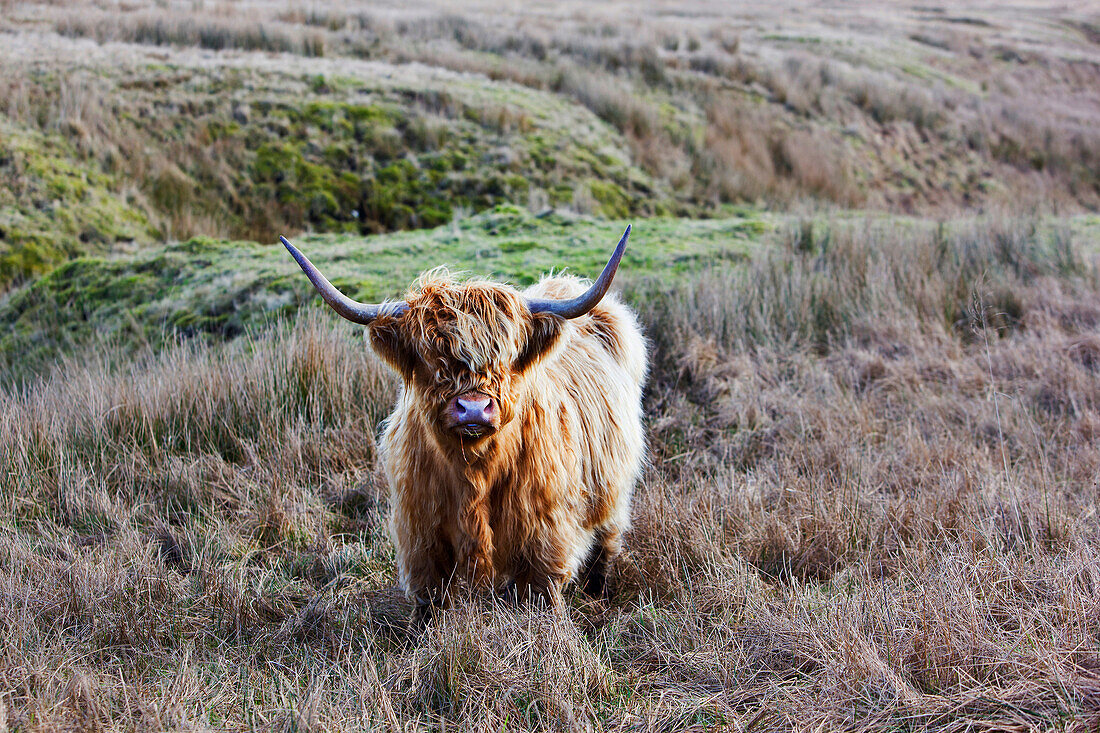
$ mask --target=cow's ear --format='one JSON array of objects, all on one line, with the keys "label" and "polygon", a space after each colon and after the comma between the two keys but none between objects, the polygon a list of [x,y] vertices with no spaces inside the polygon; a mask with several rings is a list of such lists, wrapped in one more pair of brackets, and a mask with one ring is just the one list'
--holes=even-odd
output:
[{"label": "cow's ear", "polygon": [[392,367],[397,371],[407,380],[411,380],[415,368],[418,361],[417,353],[413,345],[404,335],[399,327],[396,318],[380,318],[370,325],[368,330],[370,342],[375,351]]},{"label": "cow's ear", "polygon": [[515,371],[522,373],[542,358],[550,354],[559,342],[565,322],[561,317],[548,313],[532,313],[531,320],[531,331],[526,343],[515,365]]}]

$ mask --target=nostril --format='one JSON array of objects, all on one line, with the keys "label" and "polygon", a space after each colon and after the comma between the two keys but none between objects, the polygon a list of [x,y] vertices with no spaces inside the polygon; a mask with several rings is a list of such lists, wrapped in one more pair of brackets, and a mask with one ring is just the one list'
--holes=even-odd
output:
[{"label": "nostril", "polygon": [[482,422],[488,422],[497,411],[495,400],[488,397],[459,397],[454,400],[453,407],[453,414],[458,421]]}]

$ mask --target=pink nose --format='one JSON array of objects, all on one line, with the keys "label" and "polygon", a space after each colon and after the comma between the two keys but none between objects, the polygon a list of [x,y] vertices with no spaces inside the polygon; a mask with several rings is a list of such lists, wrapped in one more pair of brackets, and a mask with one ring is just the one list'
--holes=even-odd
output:
[{"label": "pink nose", "polygon": [[456,423],[460,425],[479,425],[490,426],[497,413],[497,406],[495,400],[485,395],[468,393],[453,399],[451,406],[452,414]]}]

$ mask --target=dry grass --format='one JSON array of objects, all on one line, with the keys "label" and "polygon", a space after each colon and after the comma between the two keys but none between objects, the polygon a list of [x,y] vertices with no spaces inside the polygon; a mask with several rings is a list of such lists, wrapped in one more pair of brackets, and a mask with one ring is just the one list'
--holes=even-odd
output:
[{"label": "dry grass", "polygon": [[868,225],[794,226],[788,248],[766,252],[740,270],[715,270],[688,284],[635,282],[629,289],[655,340],[655,379],[647,401],[653,459],[635,499],[634,526],[605,602],[574,596],[563,614],[463,600],[419,638],[402,628],[408,609],[395,594],[373,435],[394,397],[394,382],[348,326],[321,312],[274,334],[217,346],[185,345],[134,361],[117,359],[108,345],[59,366],[44,382],[0,398],[0,702],[13,729],[559,729],[636,730],[780,729],[1087,730],[1100,723],[1100,528],[1094,511],[1100,473],[1100,288],[1095,267],[1059,232],[1021,222],[982,222],[905,230]]},{"label": "dry grass", "polygon": [[557,4],[534,15],[491,0],[454,6],[426,1],[396,7],[337,4],[319,8],[281,0],[202,3],[185,8],[139,0],[121,12],[113,5],[89,2],[62,8],[46,3],[13,4],[4,14],[13,29],[40,28],[44,21],[62,34],[108,41],[366,58],[419,63],[482,74],[561,94],[591,109],[625,136],[636,161],[694,205],[757,200],[783,205],[803,199],[912,212],[954,212],[976,205],[1024,204],[1041,208],[1092,208],[1100,201],[1100,139],[1097,122],[1100,57],[1095,13],[1047,2],[1025,7],[980,3],[964,8],[858,4],[838,13],[828,8],[790,8],[772,3],[724,3],[696,0],[674,13],[657,6],[641,9],[621,3]]},{"label": "dry grass", "polygon": [[298,28],[267,24],[236,14],[232,17],[197,17],[192,13],[176,13],[159,11],[128,13],[120,17],[114,13],[69,14],[61,16],[56,26],[57,31],[63,35],[94,38],[100,43],[123,40],[142,44],[195,46],[213,50],[236,49],[242,50],[293,53],[317,57],[324,56],[324,36],[317,32],[303,31]]}]

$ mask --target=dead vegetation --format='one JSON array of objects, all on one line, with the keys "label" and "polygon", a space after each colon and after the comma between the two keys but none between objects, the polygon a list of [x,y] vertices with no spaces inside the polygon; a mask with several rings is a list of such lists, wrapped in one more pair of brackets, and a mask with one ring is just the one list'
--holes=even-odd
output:
[{"label": "dead vegetation", "polygon": [[205,3],[185,9],[134,3],[129,13],[85,2],[77,12],[33,5],[9,14],[16,22],[35,9],[61,34],[98,40],[368,58],[470,71],[563,95],[591,109],[626,137],[636,161],[654,176],[671,184],[684,202],[707,205],[748,200],[784,204],[803,199],[912,212],[953,212],[969,206],[1023,201],[1032,207],[1093,207],[1100,199],[1096,176],[1100,155],[1096,119],[1099,59],[1095,17],[1055,5],[1030,7],[981,5],[958,17],[937,6],[854,7],[842,15],[827,9],[780,9],[771,4],[729,4],[698,1],[680,13],[607,4],[589,7],[559,6],[535,15],[490,2],[459,8],[424,3],[398,8],[364,8],[350,4],[308,8],[295,3]]},{"label": "dead vegetation", "polygon": [[408,608],[396,594],[373,436],[395,395],[393,382],[353,329],[317,311],[275,333],[218,345],[186,344],[140,359],[118,358],[107,344],[60,365],[46,380],[0,398],[0,703],[13,729],[394,729],[398,728],[664,730],[745,729],[1086,730],[1100,722],[1100,582],[1095,505],[1100,473],[1100,300],[1096,266],[1063,231],[1029,222],[987,220],[936,227],[839,223],[792,226],[788,247],[765,251],[742,269],[715,269],[688,283],[634,282],[628,289],[654,339],[656,372],[648,402],[652,463],[635,497],[634,526],[605,602],[573,596],[565,614],[462,600],[422,636],[410,639],[402,628]]}]

